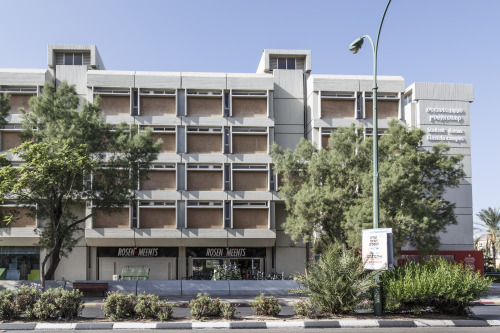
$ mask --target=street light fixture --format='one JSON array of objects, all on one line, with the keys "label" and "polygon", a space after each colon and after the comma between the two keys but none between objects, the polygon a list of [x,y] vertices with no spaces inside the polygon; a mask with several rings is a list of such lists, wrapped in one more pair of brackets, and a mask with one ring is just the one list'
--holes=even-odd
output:
[{"label": "street light fixture", "polygon": [[[380,35],[384,19],[391,1],[389,0],[386,6],[379,28],[376,43],[374,44],[370,36],[365,35],[353,41],[350,45],[350,51],[354,54],[356,54],[362,46],[365,38],[369,40],[372,46],[373,56],[373,93],[372,97],[373,113],[373,183],[373,229],[379,228],[379,183],[378,160],[378,127],[377,104],[377,93],[378,89],[377,82],[377,54]],[[381,290],[378,277],[376,279],[376,285],[374,289],[374,311],[376,316],[382,316]]]}]

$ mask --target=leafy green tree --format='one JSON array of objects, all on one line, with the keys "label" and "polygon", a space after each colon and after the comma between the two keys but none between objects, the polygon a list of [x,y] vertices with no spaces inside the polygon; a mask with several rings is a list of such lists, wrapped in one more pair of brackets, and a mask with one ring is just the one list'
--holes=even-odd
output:
[{"label": "leafy green tree", "polygon": [[[30,113],[23,112],[23,119],[21,136],[25,141],[22,145],[11,150],[25,162],[18,168],[7,166],[0,168],[0,197],[15,201],[17,206],[22,206],[29,210],[31,216],[43,221],[43,227],[39,229],[39,245],[46,253],[41,264],[41,275],[43,288],[47,279],[51,279],[60,261],[77,242],[81,236],[82,224],[99,209],[110,213],[135,199],[136,195],[135,190],[139,181],[144,178],[151,162],[156,158],[162,143],[154,141],[149,131],[139,131],[137,126],[122,124],[114,127],[105,123],[98,106],[99,100],[92,104],[84,103],[79,111],[80,100],[73,87],[64,82],[56,90],[50,82],[46,84],[41,95],[30,99]],[[85,203],[91,203],[92,207],[90,214],[86,214]],[[91,174],[93,178],[91,186],[87,181]],[[45,273],[45,263],[50,264]]]},{"label": "leafy green tree", "polygon": [[6,119],[8,116],[10,112],[10,108],[11,108],[9,104],[10,97],[11,96],[6,93],[2,94],[0,94],[0,128],[2,128],[7,124],[7,120]]},{"label": "leafy green tree", "polygon": [[480,220],[482,222],[475,222],[479,225],[486,228],[486,233],[487,243],[489,246],[488,252],[493,253],[493,265],[496,270],[497,266],[496,259],[497,250],[496,249],[499,242],[500,234],[500,211],[498,208],[494,208],[488,207],[487,209],[483,209],[476,215]]},{"label": "leafy green tree", "polygon": [[[281,195],[285,200],[288,216],[284,226],[285,231],[294,241],[315,242],[316,251],[320,251],[323,246],[338,242],[347,244],[352,249],[361,249],[361,230],[371,228],[373,203],[372,194],[373,179],[372,172],[372,137],[363,138],[361,129],[353,125],[348,128],[340,128],[333,132],[328,142],[328,149],[317,150],[311,143],[304,139],[300,141],[295,151],[283,150],[274,144],[272,151],[273,162],[277,173],[282,177]],[[443,198],[446,189],[457,186],[464,175],[460,156],[451,156],[447,154],[449,148],[441,143],[428,150],[422,148],[421,143],[424,132],[419,129],[409,128],[392,120],[386,134],[381,137],[379,145],[380,215],[380,226],[393,228],[395,245],[399,248],[407,240],[421,251],[430,252],[437,250],[439,243],[438,232],[444,231],[447,225],[456,224],[453,204]]]}]

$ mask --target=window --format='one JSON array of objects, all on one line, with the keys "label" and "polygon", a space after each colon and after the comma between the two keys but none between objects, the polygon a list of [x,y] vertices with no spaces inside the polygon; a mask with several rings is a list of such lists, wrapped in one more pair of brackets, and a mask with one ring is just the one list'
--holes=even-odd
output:
[{"label": "window", "polygon": [[404,96],[404,106],[405,106],[410,103],[412,103],[413,99],[412,98],[412,92],[410,92],[410,93]]},{"label": "window", "polygon": [[64,65],[83,65],[83,54],[81,53],[64,53]]},{"label": "window", "polygon": [[295,69],[295,58],[278,58],[278,69]]}]

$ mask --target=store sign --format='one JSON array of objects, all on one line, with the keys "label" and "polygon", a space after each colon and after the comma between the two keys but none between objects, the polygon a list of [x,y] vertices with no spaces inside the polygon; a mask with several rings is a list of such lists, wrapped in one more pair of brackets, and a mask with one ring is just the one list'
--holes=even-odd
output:
[{"label": "store sign", "polygon": [[206,253],[206,257],[245,257],[246,255],[246,249],[244,248],[207,248]]},{"label": "store sign", "polygon": [[393,255],[392,232],[392,228],[385,229],[370,229],[362,230],[362,256],[365,270],[385,270],[393,268]]},{"label": "store sign", "polygon": [[158,255],[158,248],[130,248],[126,247],[128,248],[118,248],[118,257],[157,257]]}]

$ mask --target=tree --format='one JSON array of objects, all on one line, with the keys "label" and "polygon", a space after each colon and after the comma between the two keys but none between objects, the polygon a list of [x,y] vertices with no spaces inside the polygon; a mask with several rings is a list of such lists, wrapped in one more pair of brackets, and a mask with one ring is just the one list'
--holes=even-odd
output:
[{"label": "tree", "polygon": [[489,247],[488,252],[493,253],[493,265],[495,269],[497,268],[496,259],[497,256],[496,247],[500,237],[500,211],[498,208],[494,208],[488,207],[488,209],[483,209],[475,215],[482,221],[480,222],[476,222],[477,224],[486,228],[486,235],[485,233],[487,244]]},{"label": "tree", "polygon": [[[110,212],[129,204],[136,198],[135,190],[139,181],[145,178],[150,164],[156,157],[161,145],[161,141],[154,142],[149,131],[139,131],[138,127],[124,124],[114,127],[105,123],[100,112],[97,99],[94,104],[85,103],[78,111],[80,101],[73,87],[64,82],[56,90],[51,83],[45,84],[42,95],[30,99],[30,113],[23,112],[23,116],[21,137],[26,141],[11,151],[25,162],[18,168],[7,166],[0,168],[0,177],[3,181],[0,187],[0,196],[15,201],[17,207],[22,206],[29,210],[31,216],[43,221],[43,227],[39,229],[39,246],[47,251],[41,263],[42,289],[46,279],[51,279],[62,257],[67,256],[69,250],[78,241],[82,223],[91,217],[98,208]],[[91,203],[91,212],[87,214],[85,208],[86,203]],[[93,179],[91,186],[86,181],[91,174]],[[50,264],[45,273],[45,263]]]},{"label": "tree", "polygon": [[0,128],[4,128],[4,127],[7,123],[6,117],[7,118],[10,112],[10,108],[11,108],[9,104],[10,97],[11,96],[6,93],[2,94],[0,94]]},{"label": "tree", "polygon": [[[300,141],[295,151],[283,150],[274,144],[272,151],[273,162],[277,173],[282,177],[281,195],[285,200],[288,216],[284,226],[285,231],[294,241],[315,242],[315,251],[320,251],[323,246],[338,242],[347,244],[352,249],[361,249],[361,230],[372,228],[372,211],[373,207],[372,190],[372,137],[363,138],[361,129],[353,125],[348,128],[340,128],[333,132],[328,142],[328,149],[317,150],[311,143],[304,139]],[[464,175],[460,156],[447,156],[449,148],[441,143],[428,150],[421,148],[421,141],[424,134],[422,130],[409,128],[392,120],[387,133],[380,138],[379,148],[380,210],[380,226],[393,228],[394,242],[399,248],[407,239],[411,245],[426,253],[437,250],[439,243],[438,232],[444,231],[447,225],[456,223],[453,204],[443,198],[446,189],[457,186]]]}]

